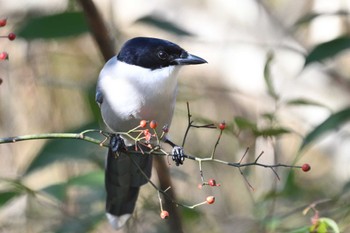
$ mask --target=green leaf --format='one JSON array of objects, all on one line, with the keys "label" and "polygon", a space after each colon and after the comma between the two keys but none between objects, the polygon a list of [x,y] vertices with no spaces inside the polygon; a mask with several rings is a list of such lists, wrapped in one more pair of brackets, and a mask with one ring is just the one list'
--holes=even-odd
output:
[{"label": "green leaf", "polygon": [[241,130],[248,129],[256,130],[257,128],[256,124],[252,122],[245,118],[241,117],[234,117],[234,122],[237,127]]},{"label": "green leaf", "polygon": [[[69,160],[76,160],[80,159],[87,160],[95,162],[99,162],[103,160],[104,150],[98,146],[94,144],[79,140],[71,139],[57,139],[53,140],[49,140],[29,165],[25,173],[26,174],[30,173],[38,169],[41,169],[47,166],[51,165],[56,162],[61,162]],[[81,132],[84,130],[94,128],[99,128],[95,123],[90,123],[78,129],[72,130],[75,132]]]},{"label": "green leaf", "polygon": [[54,15],[44,16],[32,18],[27,20],[25,24],[17,31],[17,36],[27,39],[39,39],[37,38],[46,39],[51,39],[75,36],[88,32],[88,27],[82,12],[67,12]]},{"label": "green leaf", "polygon": [[327,42],[317,45],[306,57],[304,67],[313,62],[320,61],[321,61],[325,59],[334,57],[334,56],[343,51],[349,48],[350,48],[350,38],[346,36],[343,36]]},{"label": "green leaf", "polygon": [[47,187],[46,187],[40,191],[42,191],[53,197],[62,202],[64,201],[66,197],[67,183],[61,183],[57,184],[51,185]]},{"label": "green leaf", "polygon": [[265,83],[267,87],[268,91],[268,94],[276,100],[278,99],[278,96],[275,90],[271,76],[271,72],[270,67],[273,60],[273,53],[271,52],[270,51],[267,55],[266,61],[264,69],[264,77]]},{"label": "green leaf", "polygon": [[[327,218],[320,218],[319,221],[320,223],[324,223],[326,226],[328,230],[329,228],[333,231],[330,231],[334,233],[339,233],[340,231],[340,230],[337,224],[333,219]],[[329,231],[328,231],[326,232],[331,232]]]},{"label": "green leaf", "polygon": [[16,191],[4,191],[0,192],[0,207],[2,206],[12,199],[16,197],[21,193],[19,192],[15,190]]},{"label": "green leaf", "polygon": [[199,209],[181,208],[181,215],[184,220],[188,224],[193,224],[195,222],[200,220],[203,215],[203,214]]},{"label": "green leaf", "polygon": [[318,102],[302,98],[298,98],[296,99],[292,99],[286,102],[287,105],[309,105],[322,107],[326,107],[326,106]]},{"label": "green leaf", "polygon": [[254,134],[257,136],[269,137],[276,136],[281,136],[279,135],[290,133],[290,130],[286,129],[287,128],[277,127],[279,128],[276,127],[272,128],[268,128],[256,130],[255,129]]},{"label": "green leaf", "polygon": [[157,18],[153,16],[149,15],[141,18],[136,21],[136,23],[142,23],[150,25],[158,28],[173,34],[183,36],[192,36],[192,34],[179,27],[172,23],[164,20],[162,19]]},{"label": "green leaf", "polygon": [[328,233],[327,228],[327,224],[323,222],[319,221],[317,225],[314,225],[309,228],[309,232],[322,233]]},{"label": "green leaf", "polygon": [[85,186],[104,189],[103,188],[104,182],[104,171],[100,170],[96,171],[93,171],[89,173],[78,176],[72,178],[68,181],[69,185],[84,186]]},{"label": "green leaf", "polygon": [[318,139],[326,133],[339,127],[347,121],[350,120],[350,108],[346,108],[330,116],[323,122],[315,128],[309,133],[308,133],[304,139],[302,144],[299,150],[303,149],[311,143]]}]

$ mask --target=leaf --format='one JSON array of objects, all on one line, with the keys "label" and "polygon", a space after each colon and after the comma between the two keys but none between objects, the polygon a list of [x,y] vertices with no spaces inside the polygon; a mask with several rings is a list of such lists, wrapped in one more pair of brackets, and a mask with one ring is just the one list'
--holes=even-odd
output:
[{"label": "leaf", "polygon": [[281,136],[279,135],[290,133],[290,130],[287,129],[282,127],[270,128],[255,130],[254,133],[257,136],[269,137],[276,136]]},{"label": "leaf", "polygon": [[266,61],[264,69],[264,77],[265,83],[267,87],[268,91],[268,94],[276,100],[278,99],[278,96],[273,85],[273,82],[271,76],[271,72],[270,67],[273,60],[273,53],[271,52],[270,51],[267,55]]},{"label": "leaf", "polygon": [[10,200],[16,197],[21,193],[17,191],[3,191],[1,192],[0,193],[0,207],[7,203]]},{"label": "leaf", "polygon": [[68,182],[69,185],[84,186],[103,189],[104,181],[104,171],[100,170],[96,171],[93,171],[86,174],[85,174],[71,178]]},{"label": "leaf", "polygon": [[311,143],[326,133],[339,127],[344,123],[349,120],[350,120],[350,108],[346,108],[330,116],[323,122],[306,135],[301,146],[299,150],[302,150]]},{"label": "leaf", "polygon": [[303,24],[309,23],[314,19],[321,16],[337,15],[342,16],[348,16],[349,14],[349,12],[341,10],[340,11],[327,13],[317,13],[313,12],[309,13],[302,17],[293,25],[298,26],[299,26]]},{"label": "leaf", "polygon": [[42,191],[53,197],[62,202],[64,201],[66,197],[67,183],[61,183],[57,184],[51,185],[47,187],[46,187],[40,191]]},{"label": "leaf", "polygon": [[349,48],[350,48],[350,38],[346,36],[343,36],[327,42],[317,45],[306,57],[304,67],[311,63],[318,61],[321,61],[325,59],[334,57],[334,56],[343,51]]},{"label": "leaf", "polygon": [[67,37],[80,35],[80,34],[88,32],[88,27],[82,12],[64,12],[66,13],[55,14],[57,15],[42,16],[29,19],[27,21],[17,32],[17,36],[27,39],[36,39],[40,38],[45,39],[50,39]]},{"label": "leaf", "polygon": [[320,221],[319,221],[317,225],[314,225],[309,228],[309,232],[322,233],[328,233],[327,229],[327,225],[324,222]]},{"label": "leaf", "polygon": [[320,218],[319,221],[320,222],[325,224],[328,230],[329,227],[332,231],[326,231],[329,232],[338,233],[340,232],[339,228],[337,224],[333,219],[327,218]]},{"label": "leaf", "polygon": [[[103,160],[102,156],[104,152],[100,147],[94,144],[79,140],[71,139],[57,139],[53,140],[49,140],[30,164],[25,172],[27,174],[32,172],[38,169],[41,169],[47,166],[51,165],[56,162],[61,162],[69,160],[75,160],[80,159],[87,160],[95,162],[99,162],[98,158],[100,157],[102,161]],[[90,123],[78,129],[72,130],[75,132],[81,132],[84,130],[94,128],[99,128],[95,123]]]},{"label": "leaf", "polygon": [[257,128],[256,124],[252,122],[245,118],[241,117],[234,117],[234,122],[237,127],[241,130],[248,129],[256,130]]},{"label": "leaf", "polygon": [[310,105],[322,107],[326,107],[326,106],[318,102],[302,98],[298,98],[296,99],[292,99],[286,102],[287,105]]},{"label": "leaf", "polygon": [[141,18],[136,21],[136,23],[142,23],[150,25],[158,28],[176,35],[185,36],[192,36],[192,34],[179,27],[172,23],[156,17],[150,15]]}]

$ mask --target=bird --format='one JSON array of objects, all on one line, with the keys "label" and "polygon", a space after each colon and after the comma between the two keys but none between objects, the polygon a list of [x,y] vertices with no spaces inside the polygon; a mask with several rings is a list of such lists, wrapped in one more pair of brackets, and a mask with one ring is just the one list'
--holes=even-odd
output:
[{"label": "bird", "polygon": [[[106,159],[105,168],[106,210],[107,219],[114,229],[121,229],[131,217],[136,205],[140,187],[148,182],[152,168],[152,156],[127,153],[120,150],[121,147],[131,147],[135,144],[135,140],[124,135],[117,134],[119,132],[126,132],[140,124],[140,120],[155,120],[159,126],[164,126],[170,127],[174,112],[178,87],[177,75],[180,68],[187,65],[193,65],[207,63],[203,58],[189,53],[178,45],[167,40],[149,37],[135,37],[125,42],[117,55],[108,60],[100,72],[97,83],[95,99],[100,108],[102,118],[106,126],[112,133],[116,133],[111,139]],[[182,164],[184,158],[180,147],[172,143],[166,135],[163,140],[173,146],[173,158],[177,165]],[[161,127],[155,130],[161,136]]]}]

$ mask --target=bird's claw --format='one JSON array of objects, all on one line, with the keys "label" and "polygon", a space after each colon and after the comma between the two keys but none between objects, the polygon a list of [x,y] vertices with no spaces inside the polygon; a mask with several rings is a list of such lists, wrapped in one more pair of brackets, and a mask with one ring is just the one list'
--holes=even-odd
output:
[{"label": "bird's claw", "polygon": [[112,154],[116,154],[123,149],[125,149],[125,145],[124,141],[120,136],[119,134],[112,134],[110,137],[110,144],[109,146],[111,150],[114,153]]},{"label": "bird's claw", "polygon": [[172,150],[172,160],[175,162],[176,166],[182,165],[185,159],[184,151],[182,147],[178,146],[174,146]]}]

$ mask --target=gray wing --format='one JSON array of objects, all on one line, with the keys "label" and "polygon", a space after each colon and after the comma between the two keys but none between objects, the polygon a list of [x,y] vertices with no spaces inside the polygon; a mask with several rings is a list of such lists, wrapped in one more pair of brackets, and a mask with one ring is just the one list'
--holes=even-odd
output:
[{"label": "gray wing", "polygon": [[103,101],[103,94],[97,87],[95,98],[95,100],[100,107]]}]

